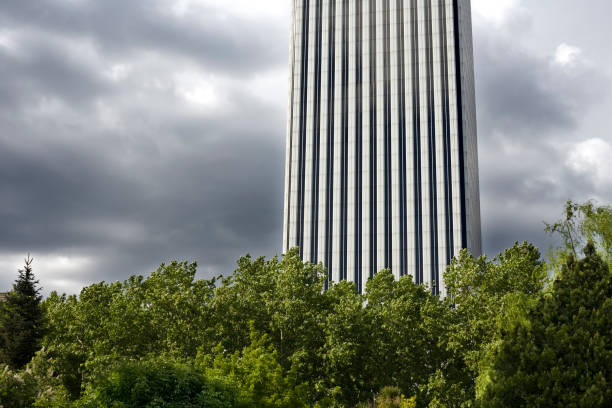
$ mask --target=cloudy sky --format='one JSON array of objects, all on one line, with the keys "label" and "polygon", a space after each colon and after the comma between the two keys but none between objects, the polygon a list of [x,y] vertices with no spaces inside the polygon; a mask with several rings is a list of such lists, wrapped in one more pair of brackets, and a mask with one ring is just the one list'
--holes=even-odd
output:
[{"label": "cloudy sky", "polygon": [[[35,272],[45,289],[72,293],[94,281],[123,279],[132,274],[148,272],[167,259],[198,260],[202,277],[231,272],[238,257],[246,253],[269,256],[279,252],[281,241],[289,24],[289,0],[27,0],[2,2],[0,6],[0,290],[9,289],[26,252],[35,256]],[[546,250],[550,241],[543,232],[543,221],[557,218],[566,199],[612,202],[612,136],[610,132],[612,57],[609,47],[611,4],[608,0],[592,0],[578,4],[573,0],[473,0],[474,30],[484,251],[491,255],[518,240],[531,240]]]}]

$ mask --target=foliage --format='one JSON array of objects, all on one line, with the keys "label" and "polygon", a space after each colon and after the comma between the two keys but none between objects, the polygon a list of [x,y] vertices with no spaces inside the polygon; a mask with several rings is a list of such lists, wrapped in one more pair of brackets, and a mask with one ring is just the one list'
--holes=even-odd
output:
[{"label": "foliage", "polygon": [[[291,371],[297,375],[296,384],[308,383],[315,385],[323,376],[323,349],[325,342],[325,320],[330,308],[329,300],[324,289],[326,276],[322,267],[302,262],[298,251],[294,249],[285,254],[280,261],[276,258],[267,261],[262,258],[254,260],[249,256],[241,258],[238,263],[238,269],[231,277],[225,278],[215,293],[214,303],[216,318],[215,339],[227,353],[236,353],[251,344],[251,325],[256,332],[266,336],[277,353],[279,363],[284,372]],[[311,387],[309,397],[312,401],[322,396],[320,388]]]},{"label": "foliage", "polygon": [[253,403],[222,382],[209,380],[191,367],[175,363],[162,359],[127,361],[113,364],[112,368],[98,376],[92,383],[87,386],[84,396],[74,404],[75,408],[114,407],[173,408],[182,408],[187,406],[195,408],[241,408],[254,407]]},{"label": "foliage", "polygon": [[476,393],[476,379],[478,375],[480,362],[489,348],[499,340],[501,330],[509,321],[522,317],[544,288],[547,281],[545,266],[541,260],[539,251],[533,245],[526,243],[516,244],[488,262],[485,257],[475,258],[465,250],[452,262],[444,276],[449,296],[444,300],[451,311],[443,323],[447,324],[447,332],[440,339],[446,352],[445,361],[434,374],[423,391],[431,401],[430,406],[439,407],[472,406]]},{"label": "foliage", "polygon": [[25,371],[29,374],[36,387],[36,401],[34,406],[40,408],[53,408],[68,407],[70,401],[68,391],[64,386],[56,371],[54,371],[52,362],[46,349],[39,350],[31,361],[26,367]]},{"label": "foliage", "polygon": [[487,375],[488,382],[481,398],[485,407],[597,407],[612,406],[612,348],[612,275],[607,265],[597,254],[593,243],[585,246],[585,258],[579,261],[570,258],[555,281],[551,293],[540,294],[536,306],[529,312],[527,320],[518,322],[504,334],[502,341],[497,348],[490,370],[482,375]]},{"label": "foliage", "polygon": [[[558,271],[552,284],[538,250],[529,243],[516,244],[494,258],[475,257],[463,250],[444,274],[448,296],[442,299],[408,275],[397,279],[386,269],[369,278],[364,294],[357,293],[353,282],[328,282],[324,267],[302,261],[297,248],[273,259],[242,257],[233,275],[209,280],[196,280],[196,264],[175,262],[161,266],[148,277],[133,276],[123,282],[91,284],[77,296],[51,294],[41,305],[50,325],[39,350],[23,370],[4,369],[2,398],[19,398],[28,406],[51,408],[144,406],[167,407],[201,406],[222,407],[238,404],[268,408],[299,407],[455,407],[504,406],[512,392],[554,397],[545,401],[555,407],[557,387],[565,387],[567,407],[608,402],[605,386],[609,384],[610,350],[610,284],[602,278],[601,260],[575,262],[573,254],[593,239],[591,250],[609,259],[611,216],[609,207],[568,203],[565,218],[548,229],[564,238],[564,247],[556,251],[551,262]],[[514,373],[535,373],[537,368],[550,371],[546,374],[516,377]],[[567,387],[568,378],[575,381],[574,388]],[[0,404],[14,407],[22,401]]]},{"label": "foliage", "polygon": [[259,336],[251,326],[251,344],[242,350],[228,355],[224,354],[221,345],[217,347],[215,355],[209,356],[198,356],[196,363],[206,374],[210,378],[217,378],[235,385],[242,393],[251,397],[258,407],[298,408],[307,406],[307,384],[296,384],[296,374],[293,370],[285,374],[278,361],[278,355],[273,346],[269,344],[268,335]]},{"label": "foliage", "polygon": [[36,385],[29,373],[25,371],[12,371],[8,365],[0,365],[0,407],[20,408],[22,407],[27,408],[31,407],[34,402],[36,395]]},{"label": "foliage", "polygon": [[438,338],[444,334],[443,320],[448,310],[440,299],[421,285],[416,285],[409,275],[396,281],[390,271],[382,270],[367,283],[365,295],[356,294],[353,283],[345,282],[330,286],[326,294],[331,304],[325,324],[325,342],[323,358],[325,372],[324,379],[320,382],[327,390],[327,396],[343,406],[355,406],[358,402],[370,400],[387,384],[397,384],[403,393],[415,396],[441,361],[441,351],[438,346]]},{"label": "foliage", "polygon": [[47,352],[43,349],[38,351],[32,360],[24,369],[16,371],[12,370],[6,365],[0,365],[0,407],[20,407],[57,408],[69,406],[68,394],[56,374],[50,367]]},{"label": "foliage", "polygon": [[14,369],[20,369],[26,365],[40,347],[41,339],[44,333],[44,317],[41,302],[42,298],[39,294],[40,290],[34,276],[31,265],[33,260],[29,256],[25,261],[25,266],[23,270],[19,270],[19,275],[5,301],[0,304],[0,361],[4,361],[7,365]]},{"label": "foliage", "polygon": [[155,355],[164,355],[180,358],[193,358],[200,344],[206,341],[213,326],[211,319],[211,301],[214,291],[214,280],[195,280],[196,264],[174,262],[168,265],[163,265],[149,277],[133,276],[123,283],[118,282],[110,284],[103,282],[84,288],[78,296],[60,296],[53,292],[45,302],[45,308],[52,323],[50,332],[43,342],[53,368],[58,374],[73,400],[79,397],[83,384],[89,381],[110,363],[118,359],[134,359]]},{"label": "foliage", "polygon": [[376,398],[376,408],[412,408],[416,407],[416,397],[406,398],[401,392],[400,387],[393,387],[387,386],[382,389]]},{"label": "foliage", "polygon": [[567,262],[570,257],[577,258],[581,251],[589,242],[593,244],[600,256],[612,267],[612,206],[598,206],[592,201],[584,203],[576,203],[568,200],[565,207],[563,217],[559,220],[551,224],[546,223],[546,230],[551,234],[560,236],[563,242],[563,247],[552,252],[551,263],[558,270]]},{"label": "foliage", "polygon": [[328,391],[326,395],[335,401],[349,405],[353,405],[369,396],[363,394],[372,388],[371,381],[376,375],[368,376],[368,372],[371,365],[371,324],[366,315],[362,296],[356,294],[354,285],[346,281],[335,285],[330,285],[327,295],[331,304],[325,323],[325,339],[323,359],[324,376],[318,384],[322,389]]},{"label": "foliage", "polygon": [[433,294],[424,286],[415,284],[411,276],[405,276],[396,281],[390,271],[383,271],[368,282],[366,296],[367,303],[366,312],[371,322],[373,336],[370,342],[372,364],[369,368],[375,375],[376,383],[373,388],[375,393],[387,384],[396,384],[405,395],[413,395],[425,399],[420,389],[425,386],[429,377],[446,359],[444,349],[440,347],[440,339],[446,336],[446,324],[450,310],[438,296]]},{"label": "foliage", "polygon": [[290,251],[281,260],[243,257],[233,275],[218,281],[195,281],[195,265],[183,263],[164,264],[148,278],[135,276],[122,283],[99,283],[83,289],[79,297],[53,294],[45,301],[45,308],[54,324],[44,343],[49,368],[71,399],[79,398],[83,390],[116,361],[146,359],[159,356],[194,362],[206,376],[231,383],[244,395],[249,395],[261,406],[354,406],[362,401],[372,401],[384,386],[394,383],[404,395],[415,396],[419,406],[452,406],[453,399],[472,400],[482,344],[492,343],[504,316],[514,316],[517,303],[542,288],[544,272],[537,251],[531,245],[517,245],[493,261],[476,259],[465,253],[454,263],[446,277],[453,299],[441,299],[407,275],[396,281],[390,271],[381,271],[368,282],[364,294],[357,294],[352,282],[328,283],[328,290],[324,290],[326,275],[321,267],[302,262],[297,250]]}]

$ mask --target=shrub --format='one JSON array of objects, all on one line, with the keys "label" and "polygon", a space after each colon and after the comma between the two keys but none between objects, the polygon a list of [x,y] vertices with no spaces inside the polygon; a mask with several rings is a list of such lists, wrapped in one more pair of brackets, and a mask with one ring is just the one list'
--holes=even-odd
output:
[{"label": "shrub", "polygon": [[34,401],[36,394],[36,385],[29,373],[25,371],[14,371],[5,365],[0,365],[0,407],[13,408],[31,407]]},{"label": "shrub", "polygon": [[84,396],[74,405],[79,408],[107,407],[180,408],[188,406],[194,408],[249,408],[254,407],[253,403],[230,386],[220,381],[211,381],[189,366],[158,359],[146,361],[130,361],[118,363],[107,372],[94,380],[87,388]]},{"label": "shrub", "polygon": [[379,394],[376,398],[376,408],[411,408],[416,407],[416,401],[415,397],[410,398],[406,398],[401,392],[400,388],[398,387],[387,386],[382,389]]}]

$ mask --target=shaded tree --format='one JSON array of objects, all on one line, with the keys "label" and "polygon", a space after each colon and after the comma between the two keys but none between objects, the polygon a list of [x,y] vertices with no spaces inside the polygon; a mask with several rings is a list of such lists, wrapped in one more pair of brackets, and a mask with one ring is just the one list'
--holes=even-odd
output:
[{"label": "shaded tree", "polygon": [[503,332],[503,338],[493,354],[489,369],[480,374],[486,383],[480,399],[482,407],[612,407],[612,315],[612,276],[608,267],[597,253],[594,244],[586,244],[584,259],[577,261],[570,257],[552,286],[551,292],[540,294],[537,304],[528,314],[526,320],[517,320],[514,326]]},{"label": "shaded tree", "polygon": [[32,407],[36,397],[37,391],[36,382],[29,373],[11,370],[8,366],[0,364],[0,407],[23,408],[28,408]]},{"label": "shaded tree", "polygon": [[220,381],[208,379],[189,365],[180,364],[161,358],[148,360],[116,362],[89,384],[83,397],[74,403],[74,408],[121,407],[167,408],[181,408],[185,407],[202,408],[254,408],[255,404],[246,396],[241,394],[232,386]]},{"label": "shaded tree", "polygon": [[42,338],[44,334],[44,314],[41,306],[42,296],[40,296],[40,289],[32,271],[32,265],[33,259],[28,256],[25,261],[24,269],[19,270],[19,275],[4,302],[0,303],[0,351],[2,360],[13,369],[20,369],[26,365],[40,348]]}]

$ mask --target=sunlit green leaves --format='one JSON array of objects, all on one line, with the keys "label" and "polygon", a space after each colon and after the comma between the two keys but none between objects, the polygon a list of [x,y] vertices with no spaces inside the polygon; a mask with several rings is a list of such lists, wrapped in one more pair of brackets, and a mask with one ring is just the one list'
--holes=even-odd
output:
[{"label": "sunlit green leaves", "polygon": [[[243,403],[263,407],[372,407],[375,403],[436,408],[507,406],[605,406],[609,399],[612,302],[609,273],[595,252],[609,259],[612,220],[610,208],[568,203],[565,219],[549,228],[562,235],[567,243],[551,261],[558,274],[551,282],[538,250],[529,243],[516,244],[494,258],[475,257],[463,250],[444,274],[448,297],[440,298],[408,276],[397,279],[386,269],[370,278],[362,295],[351,282],[328,283],[325,268],[302,261],[296,248],[275,259],[242,257],[232,275],[212,280],[196,279],[196,264],[176,262],[161,266],[149,276],[133,276],[123,282],[100,283],[84,288],[78,296],[50,295],[42,305],[50,324],[41,349],[24,370],[7,372],[0,380],[14,394],[36,399],[35,407],[114,406],[144,406],[167,407],[200,406],[228,407]],[[577,262],[573,253],[591,240],[586,260]]]}]

